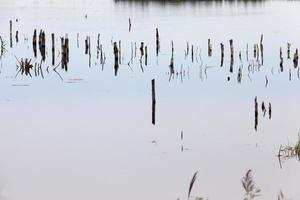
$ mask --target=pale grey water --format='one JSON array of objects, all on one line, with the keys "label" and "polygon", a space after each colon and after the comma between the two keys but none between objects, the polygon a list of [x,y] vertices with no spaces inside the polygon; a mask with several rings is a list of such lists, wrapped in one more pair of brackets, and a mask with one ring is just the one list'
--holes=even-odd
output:
[{"label": "pale grey water", "polygon": [[[2,199],[31,200],[46,199],[165,199],[186,199],[190,180],[195,170],[199,172],[192,194],[212,199],[243,199],[244,192],[240,181],[248,169],[252,169],[255,183],[262,191],[259,199],[276,199],[280,189],[291,199],[300,199],[298,185],[300,164],[296,157],[284,162],[281,170],[277,156],[280,144],[296,144],[299,128],[300,109],[299,80],[291,60],[286,60],[286,42],[292,43],[291,54],[300,46],[299,37],[300,33],[299,16],[300,2],[294,1],[216,2],[148,2],[103,0],[99,1],[59,1],[3,0],[0,5],[0,35],[9,43],[9,20],[18,18],[18,22],[13,21],[13,31],[19,30],[19,44],[14,40],[12,49],[7,45],[7,52],[1,60],[0,89],[1,124],[0,129],[0,193]],[[44,70],[45,78],[19,76],[15,78],[17,58],[26,57],[33,58],[32,41],[33,29],[45,29],[47,40],[46,44],[48,56],[43,66],[50,66],[49,74]],[[56,34],[57,52],[60,47],[59,37],[68,34],[70,41],[70,60],[68,73],[58,69],[63,81],[51,70],[51,32]],[[261,33],[264,35],[264,65],[249,78],[245,58],[246,46],[248,42],[251,58],[253,43],[259,43]],[[143,40],[148,47],[148,66],[144,66],[144,74],[140,68],[138,51],[131,71],[127,64],[131,55],[131,42],[139,44]],[[254,130],[254,96],[260,101],[271,102],[273,109],[272,119],[259,117],[258,132]],[[183,59],[187,41],[200,48],[203,62],[202,80],[200,76],[200,62],[192,63],[190,58]],[[171,39],[174,43],[175,69],[179,71],[182,64],[187,74],[183,79],[175,78],[169,82],[167,73],[171,55]],[[123,61],[116,78],[114,74],[111,41],[121,40]],[[156,78],[157,101],[156,126],[151,125],[151,89],[150,80]],[[99,32],[107,59],[103,72],[96,56],[96,37]],[[232,37],[234,42],[236,56],[233,74],[229,73],[229,41]],[[92,52],[92,66],[88,67],[88,56],[84,54],[84,40],[87,35],[91,36]],[[239,63],[238,54],[241,50],[244,64],[242,83],[238,84],[236,78]],[[155,30],[158,26],[161,40],[161,51],[157,59],[155,55]],[[279,46],[283,46],[284,72],[279,74]],[[220,42],[225,43],[225,55],[224,66],[220,68]],[[207,38],[213,41],[213,57],[207,57]],[[128,17],[132,19],[132,32],[128,32]],[[205,65],[214,67],[207,69],[207,79],[204,73]],[[79,49],[76,44],[76,34],[79,33]],[[180,131],[184,132],[184,141],[180,140]],[[270,81],[265,88],[265,75]],[[30,86],[11,86],[15,84],[25,84]],[[289,82],[289,68],[293,79]],[[181,152],[181,145],[188,150]],[[227,82],[227,76],[231,76],[231,81]]]}]

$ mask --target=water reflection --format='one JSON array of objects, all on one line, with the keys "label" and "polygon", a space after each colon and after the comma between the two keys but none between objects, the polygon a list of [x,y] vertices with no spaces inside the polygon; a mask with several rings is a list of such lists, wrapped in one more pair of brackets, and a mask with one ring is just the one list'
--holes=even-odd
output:
[{"label": "water reflection", "polygon": [[144,7],[144,6],[148,6],[153,4],[163,6],[180,6],[184,5],[199,6],[221,6],[225,4],[232,4],[246,5],[244,6],[251,5],[258,5],[262,4],[266,1],[269,1],[267,0],[174,0],[125,0],[115,0],[113,1],[117,4],[128,5],[136,5]]}]

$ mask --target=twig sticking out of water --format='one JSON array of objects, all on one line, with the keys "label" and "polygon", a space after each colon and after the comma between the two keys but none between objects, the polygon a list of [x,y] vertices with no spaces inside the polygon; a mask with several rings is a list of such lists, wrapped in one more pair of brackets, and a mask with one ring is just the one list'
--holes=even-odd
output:
[{"label": "twig sticking out of water", "polygon": [[188,198],[189,200],[191,192],[195,182],[197,178],[198,171],[196,171],[193,176],[190,182],[189,187],[187,200]]}]

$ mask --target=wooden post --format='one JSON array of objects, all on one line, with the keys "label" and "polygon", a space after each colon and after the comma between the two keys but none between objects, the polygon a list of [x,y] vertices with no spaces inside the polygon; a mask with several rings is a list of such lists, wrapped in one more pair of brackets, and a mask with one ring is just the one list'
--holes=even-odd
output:
[{"label": "wooden post", "polygon": [[51,34],[52,42],[52,66],[56,65],[55,64],[55,38],[54,33]]},{"label": "wooden post", "polygon": [[238,70],[237,80],[239,84],[240,82],[241,84],[242,74],[242,70],[241,66]]},{"label": "wooden post", "polygon": [[296,49],[293,60],[294,66],[294,68],[297,68],[298,66],[298,49]]},{"label": "wooden post", "polygon": [[13,47],[12,36],[12,20],[10,20],[10,47],[12,48]]},{"label": "wooden post", "polygon": [[192,44],[191,54],[192,64],[194,60],[194,46]]},{"label": "wooden post", "polygon": [[156,108],[155,110],[156,106],[156,102],[155,91],[155,79],[152,79],[151,83],[152,89],[152,124],[155,125],[155,114]]},{"label": "wooden post", "polygon": [[280,47],[280,71],[283,72],[283,60],[282,51],[282,47]]},{"label": "wooden post", "polygon": [[66,58],[67,64],[69,61],[69,40],[67,36],[66,36],[65,40],[65,44]]},{"label": "wooden post", "polygon": [[141,54],[140,58],[141,60],[144,55],[144,42],[141,42],[140,50]]},{"label": "wooden post", "polygon": [[221,65],[220,65],[222,68],[224,61],[224,44],[222,43],[220,43],[221,49]]},{"label": "wooden post", "polygon": [[89,45],[88,42],[88,35],[85,40],[85,53],[87,56],[88,52]]},{"label": "wooden post", "polygon": [[208,41],[208,56],[211,57],[212,55],[212,46],[209,38]]},{"label": "wooden post", "polygon": [[100,46],[100,34],[98,34],[97,39],[97,60],[99,58]]},{"label": "wooden post", "polygon": [[45,37],[45,32],[42,30],[40,30],[39,37],[39,42],[38,40],[39,45],[39,49],[42,57],[42,60],[45,61],[45,40],[46,42]]},{"label": "wooden post", "polygon": [[119,54],[118,49],[117,42],[114,42],[113,45],[114,59],[115,57],[114,62],[115,76],[117,76],[117,74],[119,66]]},{"label": "wooden post", "polygon": [[66,45],[66,41],[64,37],[61,37],[61,64],[62,70],[63,68],[66,72],[68,70],[67,65],[67,56]]},{"label": "wooden post", "polygon": [[254,102],[255,100],[255,129],[257,132],[258,120],[258,105],[257,98],[256,96]]},{"label": "wooden post", "polygon": [[287,58],[290,59],[290,50],[291,44],[289,43],[287,43]]},{"label": "wooden post", "polygon": [[269,110],[268,108],[269,112],[269,119],[271,119],[272,113],[272,107],[270,102],[269,105]]},{"label": "wooden post", "polygon": [[129,33],[131,30],[131,19],[129,17]]},{"label": "wooden post", "polygon": [[264,118],[266,113],[266,108],[263,100],[261,107],[263,114]]},{"label": "wooden post", "polygon": [[156,55],[157,57],[160,50],[160,42],[158,28],[156,28]]},{"label": "wooden post", "polygon": [[233,39],[231,39],[229,40],[230,46],[230,55],[231,53],[230,58],[230,72],[233,73],[233,69],[234,59],[234,50],[233,43]]},{"label": "wooden post", "polygon": [[16,41],[17,44],[19,40],[18,35],[18,33],[20,32],[16,31],[16,37],[15,35]]},{"label": "wooden post", "polygon": [[264,60],[264,55],[263,42],[263,34],[261,35],[260,46],[261,59],[261,63],[263,66]]},{"label": "wooden post", "polygon": [[258,63],[259,60],[259,48],[258,44],[256,44],[257,53],[256,57]]}]

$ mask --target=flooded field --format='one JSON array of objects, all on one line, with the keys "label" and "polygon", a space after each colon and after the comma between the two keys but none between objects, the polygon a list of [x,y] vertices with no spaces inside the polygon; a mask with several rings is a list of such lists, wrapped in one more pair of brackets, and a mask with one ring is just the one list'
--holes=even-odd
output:
[{"label": "flooded field", "polygon": [[300,199],[300,191],[298,187],[300,164],[299,124],[300,114],[300,67],[298,63],[298,50],[300,46],[299,1],[205,1],[73,0],[69,1],[49,0],[2,0],[0,6],[0,110],[0,199],[20,200],[111,199],[175,200],[190,199]]}]

